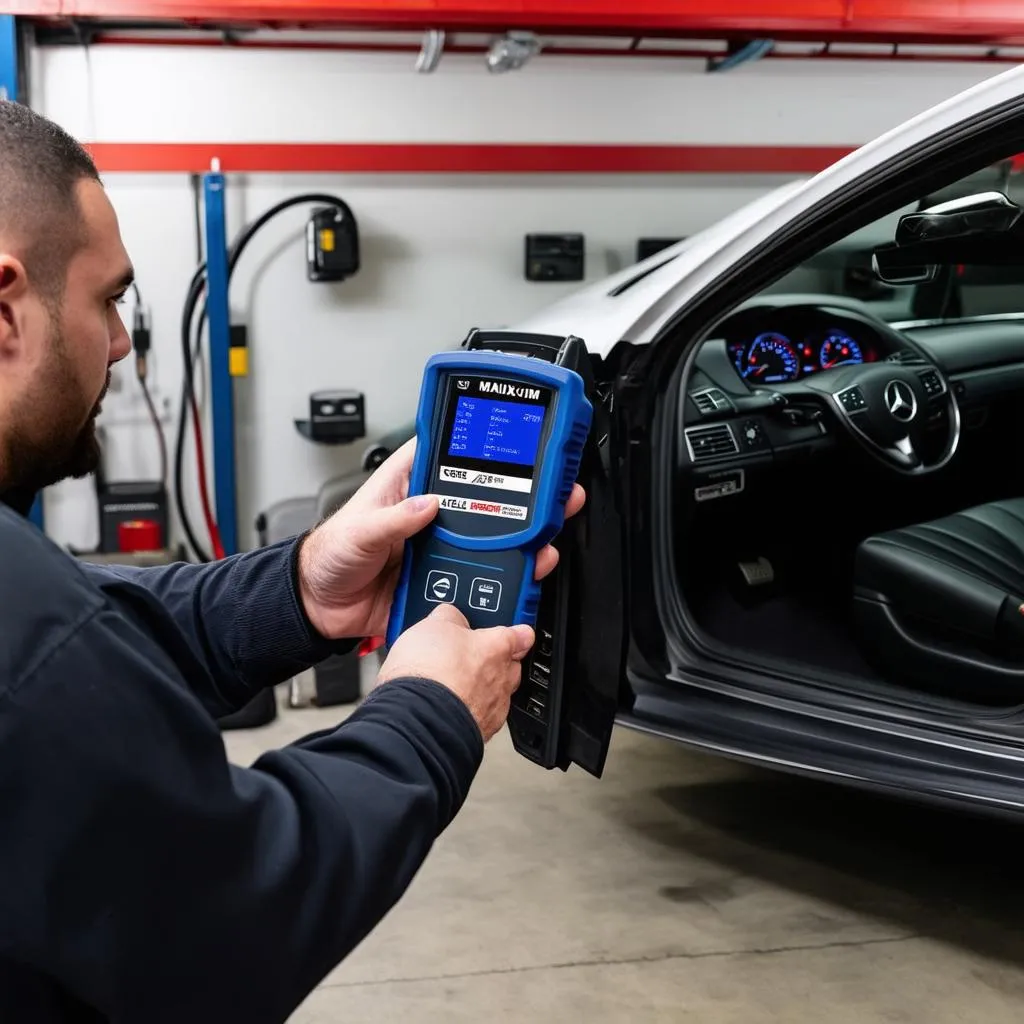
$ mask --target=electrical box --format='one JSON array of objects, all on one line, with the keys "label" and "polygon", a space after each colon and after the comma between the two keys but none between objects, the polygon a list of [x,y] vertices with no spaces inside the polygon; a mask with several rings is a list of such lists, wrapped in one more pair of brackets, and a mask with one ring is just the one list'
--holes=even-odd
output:
[{"label": "electrical box", "polygon": [[315,282],[341,282],[359,271],[360,259],[358,228],[352,213],[337,206],[315,208],[308,221],[306,231],[308,280]]},{"label": "electrical box", "polygon": [[310,395],[310,413],[308,421],[296,421],[296,426],[303,435],[312,441],[331,444],[348,443],[365,437],[365,399],[361,392],[350,390],[316,392]]},{"label": "electrical box", "polygon": [[99,512],[101,537],[99,550],[104,553],[120,552],[124,549],[123,539],[125,527],[146,525],[149,529],[146,535],[153,537],[153,543],[147,545],[147,549],[154,550],[166,547],[168,543],[168,507],[166,490],[160,481],[132,481],[101,484],[98,489]]},{"label": "electrical box", "polygon": [[681,238],[640,238],[637,243],[636,261],[640,262],[673,245],[682,240]]},{"label": "electrical box", "polygon": [[585,269],[585,242],[583,234],[570,233],[566,234],[530,234],[526,236],[526,258],[525,275],[527,280],[537,282],[552,282],[583,281]]}]

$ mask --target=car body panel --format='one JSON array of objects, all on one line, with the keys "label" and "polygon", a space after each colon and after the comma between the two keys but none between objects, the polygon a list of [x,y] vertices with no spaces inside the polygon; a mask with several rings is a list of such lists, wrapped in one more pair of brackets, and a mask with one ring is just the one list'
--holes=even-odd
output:
[{"label": "car body panel", "polygon": [[765,767],[846,784],[1015,815],[1024,813],[1024,751],[1013,733],[1021,733],[1021,722],[1015,717],[1005,721],[1005,742],[995,742],[928,728],[908,719],[899,726],[871,715],[837,714],[831,710],[758,699],[745,691],[656,685],[634,678],[636,696],[632,711],[619,716],[619,725],[683,743],[687,746]]}]

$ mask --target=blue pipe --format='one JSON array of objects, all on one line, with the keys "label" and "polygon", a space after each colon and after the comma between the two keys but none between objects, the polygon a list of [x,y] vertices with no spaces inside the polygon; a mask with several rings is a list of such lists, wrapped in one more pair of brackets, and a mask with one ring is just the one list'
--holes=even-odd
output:
[{"label": "blue pipe", "polygon": [[761,39],[752,41],[737,51],[724,58],[710,61],[707,69],[710,73],[727,71],[743,64],[757,60],[767,55],[774,47],[774,39]]},{"label": "blue pipe", "polygon": [[212,409],[214,486],[217,521],[225,552],[229,555],[237,552],[237,508],[233,381],[230,372],[230,316],[228,294],[228,260],[225,203],[225,179],[223,173],[214,172],[204,175],[204,192],[207,294],[207,309],[209,333],[210,391]]},{"label": "blue pipe", "polygon": [[0,98],[5,98],[12,101],[18,101],[18,55],[16,22],[13,15],[0,15]]}]

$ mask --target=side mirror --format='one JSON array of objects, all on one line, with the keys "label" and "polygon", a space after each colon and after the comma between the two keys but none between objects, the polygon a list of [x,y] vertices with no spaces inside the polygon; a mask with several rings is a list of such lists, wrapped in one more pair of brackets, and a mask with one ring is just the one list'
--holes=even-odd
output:
[{"label": "side mirror", "polygon": [[979,234],[990,233],[1001,234],[1010,231],[1021,217],[1022,209],[999,191],[989,191],[948,201],[919,212],[904,215],[899,220],[895,235],[896,245],[902,246],[942,240],[960,239]]}]

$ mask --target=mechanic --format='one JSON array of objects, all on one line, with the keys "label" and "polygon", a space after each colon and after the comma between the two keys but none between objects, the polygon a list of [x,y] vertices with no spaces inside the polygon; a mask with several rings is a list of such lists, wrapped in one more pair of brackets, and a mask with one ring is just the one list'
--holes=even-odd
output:
[{"label": "mechanic", "polygon": [[[60,128],[24,107],[0,101],[0,762],[0,1021],[51,1022],[281,1022],[393,906],[465,799],[488,740],[503,725],[533,634],[528,627],[471,630],[460,613],[447,605],[400,637],[380,670],[381,682],[345,723],[263,756],[248,770],[229,765],[216,718],[364,636],[383,635],[404,540],[430,523],[437,498],[405,498],[413,451],[408,445],[386,462],[340,512],[300,538],[210,564],[149,568],[88,566],[65,554],[24,518],[38,489],[66,477],[87,475],[98,463],[94,424],[113,364],[131,349],[116,306],[133,279],[114,211],[87,153]],[[553,571],[558,554],[549,547],[538,561],[538,577]],[[577,487],[568,511],[578,513],[585,496]]]}]

